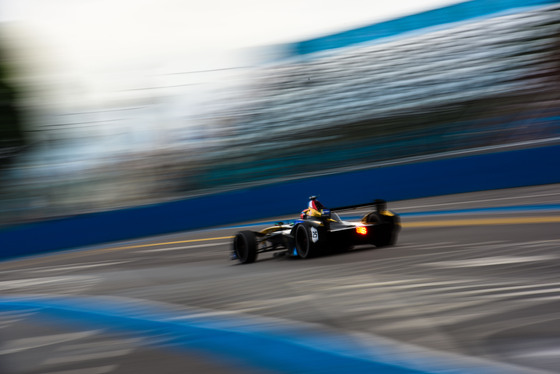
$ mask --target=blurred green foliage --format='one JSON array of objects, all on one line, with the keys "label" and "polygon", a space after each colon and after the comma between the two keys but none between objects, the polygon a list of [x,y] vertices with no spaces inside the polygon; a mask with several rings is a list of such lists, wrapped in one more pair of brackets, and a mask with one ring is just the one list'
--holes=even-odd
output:
[{"label": "blurred green foliage", "polygon": [[22,118],[20,111],[17,104],[18,90],[9,80],[10,74],[10,67],[4,51],[0,45],[0,167],[4,167],[11,159],[26,143],[26,139],[23,127]]}]

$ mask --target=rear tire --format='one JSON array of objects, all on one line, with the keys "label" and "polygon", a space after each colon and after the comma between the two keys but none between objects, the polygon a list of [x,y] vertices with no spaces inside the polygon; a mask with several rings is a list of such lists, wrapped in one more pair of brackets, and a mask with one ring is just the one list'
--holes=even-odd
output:
[{"label": "rear tire", "polygon": [[372,224],[376,225],[374,229],[375,233],[375,236],[371,242],[374,246],[379,247],[391,246],[396,244],[397,239],[397,235],[399,227],[398,225],[399,219],[395,216],[383,216],[376,212],[374,212],[367,215],[365,219],[366,222]]},{"label": "rear tire", "polygon": [[240,263],[244,264],[251,263],[255,262],[257,255],[257,243],[256,234],[251,231],[240,231],[235,237],[233,243],[233,249]]},{"label": "rear tire", "polygon": [[314,257],[319,253],[322,247],[321,243],[323,239],[320,230],[307,222],[304,222],[296,226],[294,233],[294,240],[296,249],[298,256],[305,259]]},{"label": "rear tire", "polygon": [[392,230],[384,230],[379,233],[378,237],[371,243],[377,247],[393,246],[396,242],[396,237],[395,233],[392,232]]}]

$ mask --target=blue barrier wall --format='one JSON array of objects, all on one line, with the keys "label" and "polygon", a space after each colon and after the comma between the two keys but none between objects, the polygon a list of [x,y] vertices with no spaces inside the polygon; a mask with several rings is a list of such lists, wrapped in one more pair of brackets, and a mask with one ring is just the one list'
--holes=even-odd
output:
[{"label": "blue barrier wall", "polygon": [[308,195],[320,195],[322,202],[330,206],[350,205],[369,202],[376,198],[381,198],[391,201],[464,192],[554,183],[560,183],[560,145],[413,163],[303,179],[160,204],[72,217],[4,228],[0,232],[0,258],[8,258],[88,245],[245,221],[280,215],[297,214],[306,207]]}]

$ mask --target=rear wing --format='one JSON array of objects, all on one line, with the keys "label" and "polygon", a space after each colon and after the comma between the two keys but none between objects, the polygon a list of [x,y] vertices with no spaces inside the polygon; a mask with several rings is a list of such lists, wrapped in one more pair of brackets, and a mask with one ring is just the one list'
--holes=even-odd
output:
[{"label": "rear wing", "polygon": [[368,207],[375,207],[377,211],[381,212],[386,210],[386,206],[387,204],[385,200],[379,199],[377,199],[373,201],[374,202],[364,204],[352,205],[340,207],[332,208],[329,210],[334,211],[338,211],[351,210],[359,208]]}]

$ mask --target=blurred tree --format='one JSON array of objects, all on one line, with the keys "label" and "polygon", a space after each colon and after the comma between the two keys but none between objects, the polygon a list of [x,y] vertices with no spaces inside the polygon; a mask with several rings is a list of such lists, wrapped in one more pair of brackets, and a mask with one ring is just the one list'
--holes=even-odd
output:
[{"label": "blurred tree", "polygon": [[23,128],[22,117],[17,104],[17,99],[18,93],[16,87],[9,82],[10,67],[5,51],[0,44],[0,168],[5,167],[16,154],[23,149],[27,142]]}]

